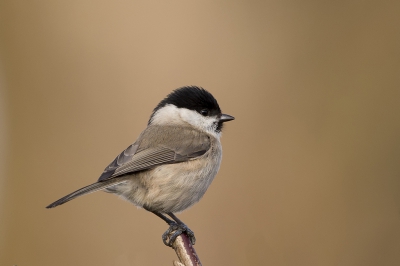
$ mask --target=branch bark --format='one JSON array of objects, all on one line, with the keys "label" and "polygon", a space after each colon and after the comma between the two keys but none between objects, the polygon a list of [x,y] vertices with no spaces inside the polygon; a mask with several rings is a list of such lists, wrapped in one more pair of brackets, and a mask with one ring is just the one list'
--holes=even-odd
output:
[{"label": "branch bark", "polygon": [[198,256],[188,237],[185,233],[184,233],[179,236],[176,239],[172,246],[176,253],[180,261],[181,262],[175,261],[173,261],[174,266],[202,266],[202,265]]}]

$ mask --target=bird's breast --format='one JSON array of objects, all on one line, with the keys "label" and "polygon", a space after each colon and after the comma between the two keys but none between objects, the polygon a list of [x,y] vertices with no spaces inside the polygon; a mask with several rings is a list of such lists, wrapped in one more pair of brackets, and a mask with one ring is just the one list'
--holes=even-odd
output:
[{"label": "bird's breast", "polygon": [[157,166],[153,169],[135,174],[132,177],[120,190],[119,194],[133,203],[138,206],[145,207],[150,210],[165,212],[180,212],[199,201],[206,191],[219,170],[222,155],[222,151],[219,145],[213,145],[207,153],[195,159],[185,162]]}]

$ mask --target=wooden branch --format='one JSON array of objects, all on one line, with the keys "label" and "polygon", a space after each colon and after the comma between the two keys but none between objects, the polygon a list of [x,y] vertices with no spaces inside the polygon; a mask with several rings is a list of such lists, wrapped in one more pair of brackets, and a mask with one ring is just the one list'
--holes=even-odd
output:
[{"label": "wooden branch", "polygon": [[172,246],[176,253],[180,261],[181,262],[175,261],[173,261],[174,266],[202,266],[202,265],[198,256],[188,237],[185,233],[184,233],[179,236],[176,239]]}]

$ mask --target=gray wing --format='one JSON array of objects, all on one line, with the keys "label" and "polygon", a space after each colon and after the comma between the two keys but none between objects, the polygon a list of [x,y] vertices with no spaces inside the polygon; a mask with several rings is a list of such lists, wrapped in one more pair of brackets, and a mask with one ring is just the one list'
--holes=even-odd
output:
[{"label": "gray wing", "polygon": [[136,152],[139,146],[135,143],[132,144],[122,152],[107,166],[102,174],[99,178],[98,181],[102,181],[112,177],[112,176],[117,168],[131,160],[133,156]]},{"label": "gray wing", "polygon": [[[189,128],[166,127],[160,128],[157,126],[153,126],[146,129],[135,143],[131,145],[119,155],[115,159],[103,172],[98,181],[103,181],[107,179],[117,177],[126,174],[146,170],[162,164],[170,164],[182,162],[190,160],[205,154],[209,149],[211,145],[209,136]],[[163,136],[158,135],[161,131]]]}]

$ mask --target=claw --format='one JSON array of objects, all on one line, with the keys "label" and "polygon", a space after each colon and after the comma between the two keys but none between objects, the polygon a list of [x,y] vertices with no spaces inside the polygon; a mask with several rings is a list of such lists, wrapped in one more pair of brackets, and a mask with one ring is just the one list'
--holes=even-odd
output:
[{"label": "claw", "polygon": [[[170,223],[170,227],[166,230],[162,236],[163,243],[167,246],[172,247],[172,245],[175,241],[177,237],[183,233],[186,233],[192,245],[194,245],[196,241],[193,231],[188,228],[185,224],[180,224],[173,222],[175,223]],[[171,235],[172,231],[174,233]]]},{"label": "claw", "polygon": [[189,238],[190,241],[192,245],[195,245],[196,239],[193,231],[191,230],[186,226],[186,233]]}]

